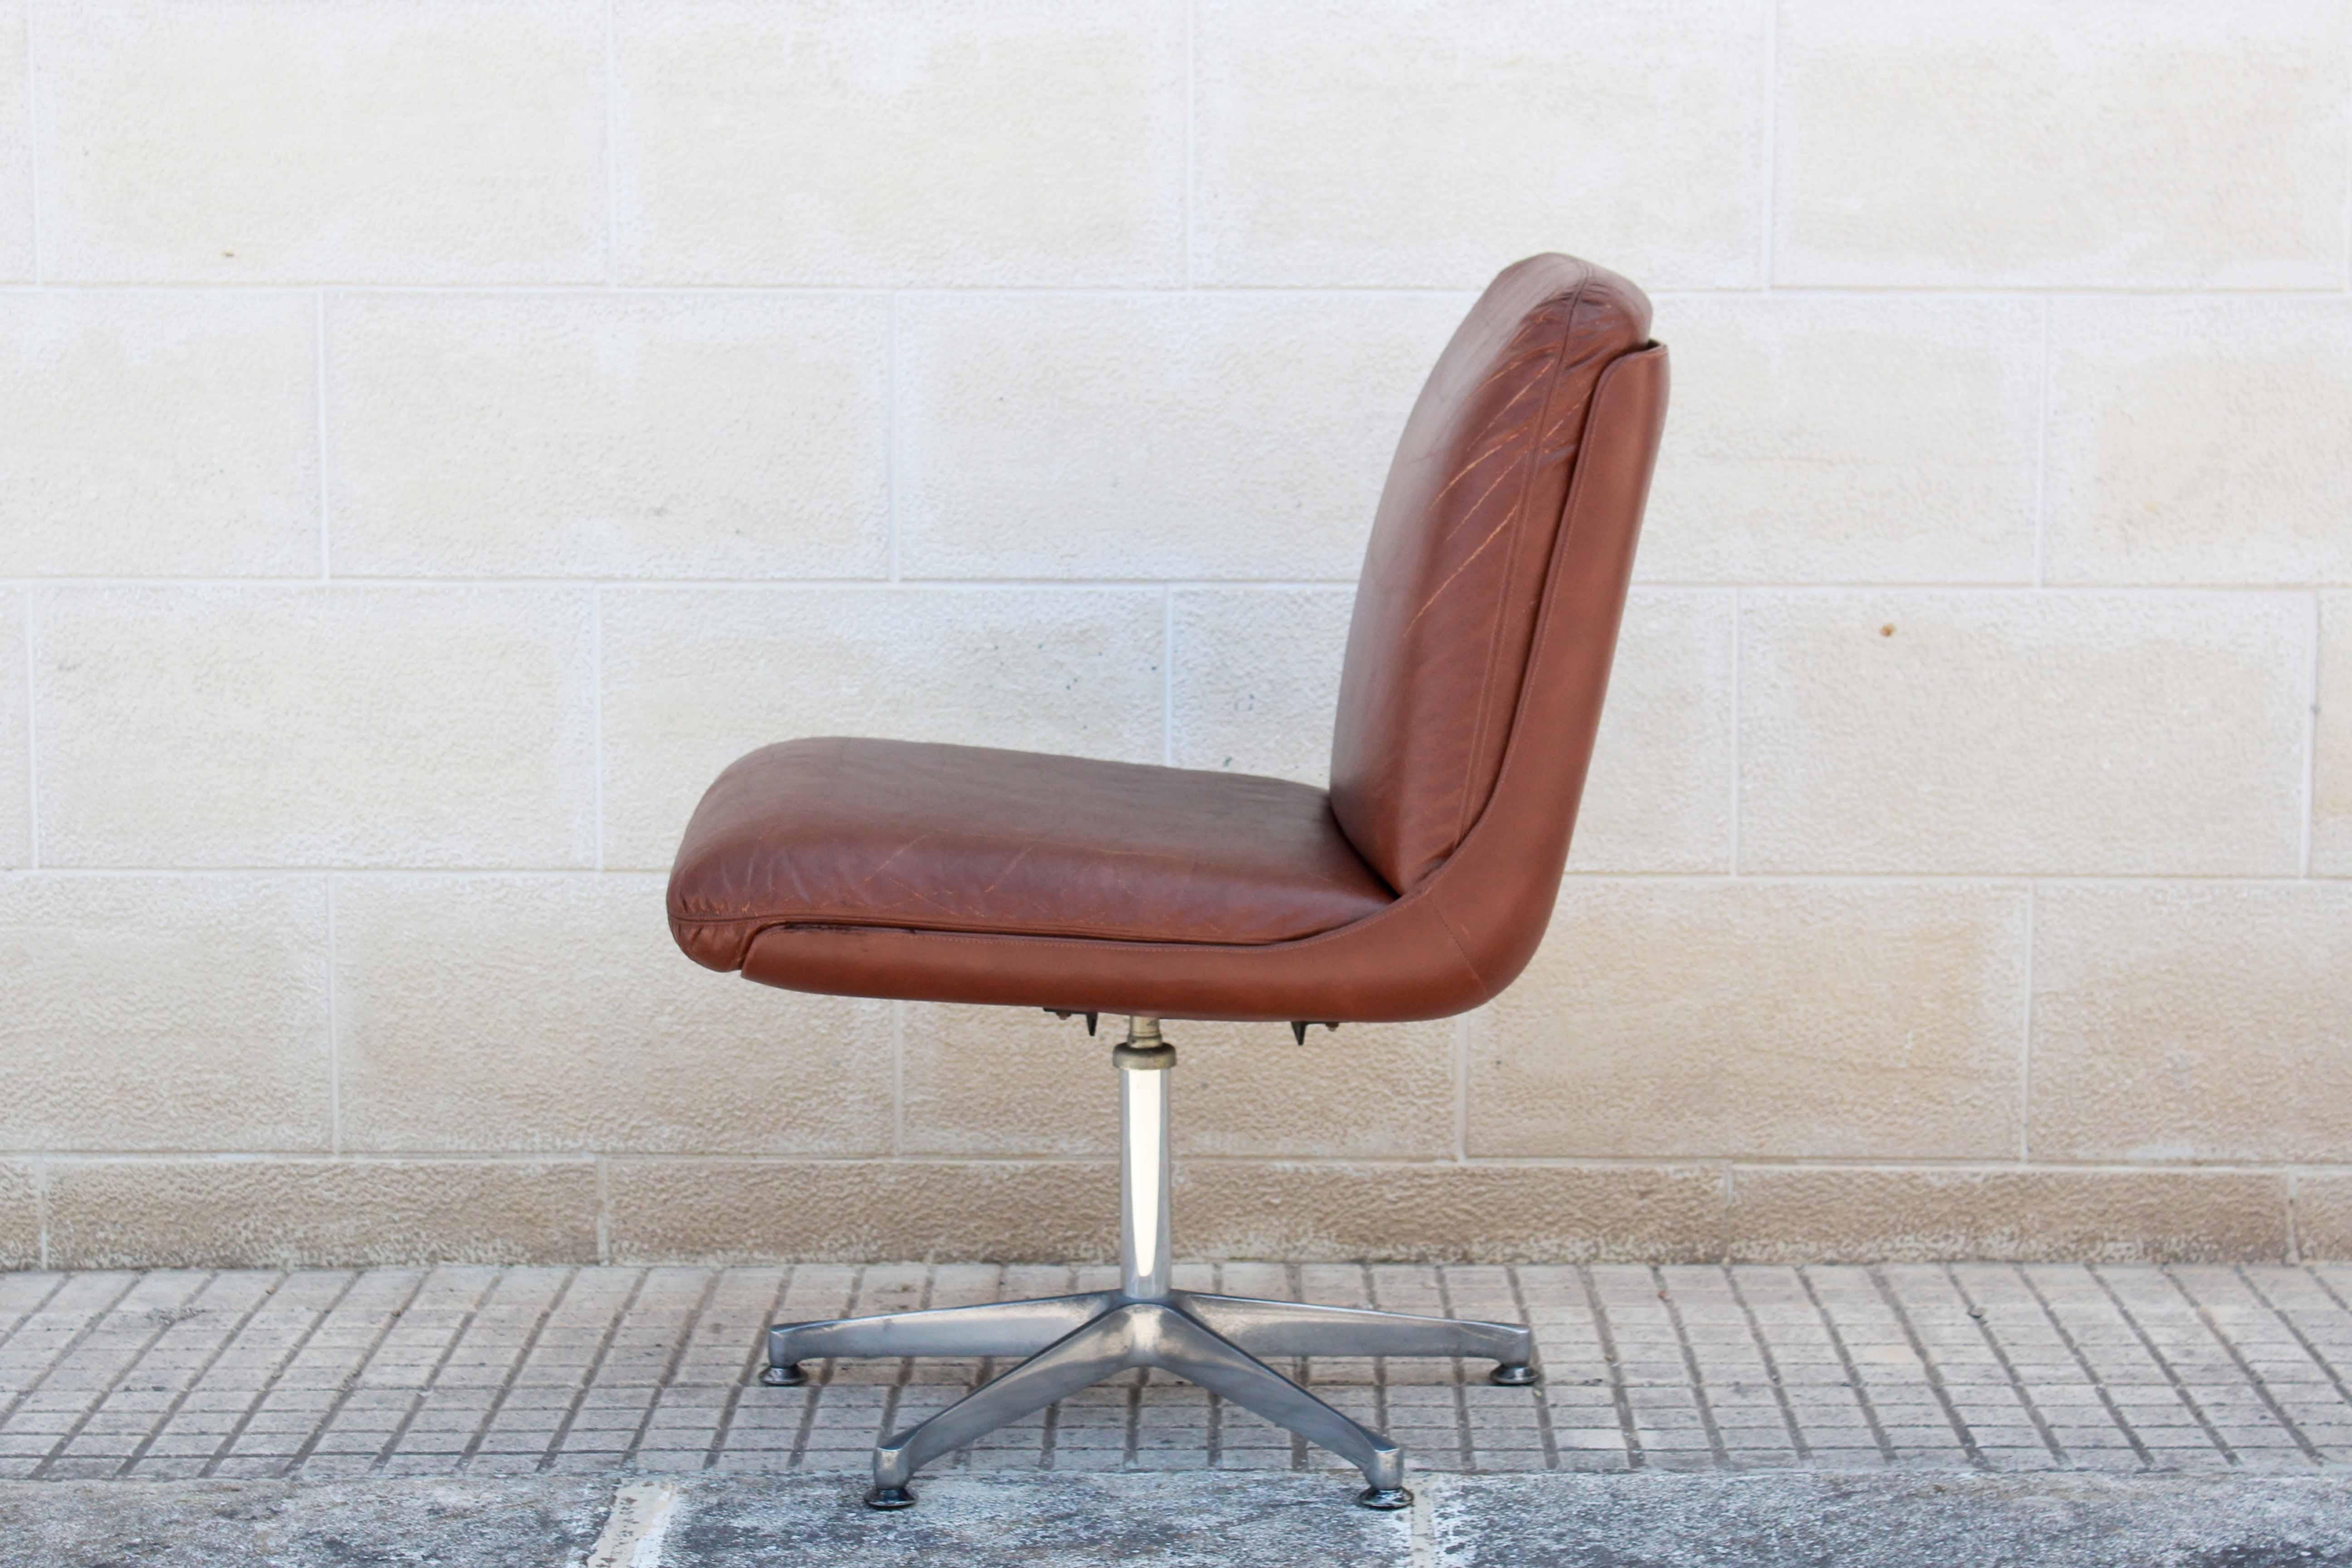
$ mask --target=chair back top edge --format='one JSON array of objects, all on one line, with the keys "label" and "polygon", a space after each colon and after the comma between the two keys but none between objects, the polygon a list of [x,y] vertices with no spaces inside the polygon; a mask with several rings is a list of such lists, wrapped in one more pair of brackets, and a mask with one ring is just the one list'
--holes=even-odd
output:
[{"label": "chair back top edge", "polygon": [[1335,723],[1329,798],[1339,825],[1366,863],[1401,894],[1445,862],[1489,802],[1520,702],[1529,652],[1591,406],[1603,373],[1618,357],[1648,345],[1651,303],[1630,280],[1577,258],[1547,253],[1513,264],[1487,287],[1447,344],[1413,405],[1386,479],[1355,601]]}]

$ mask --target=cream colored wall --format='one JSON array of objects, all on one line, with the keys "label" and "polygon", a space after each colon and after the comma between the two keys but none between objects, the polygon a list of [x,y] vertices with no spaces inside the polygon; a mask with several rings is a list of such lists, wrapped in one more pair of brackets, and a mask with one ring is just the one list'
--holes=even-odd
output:
[{"label": "cream colored wall", "polygon": [[0,1263],[1103,1254],[1109,1246],[1114,1088],[1101,1046],[1042,1016],[791,996],[699,972],[666,938],[660,873],[701,784],[756,742],[841,729],[1320,777],[1349,591],[1387,452],[1423,372],[1477,286],[1517,255],[1568,248],[1644,283],[1675,353],[1676,397],[1590,801],[1551,937],[1524,980],[1474,1016],[1290,1042],[1279,1026],[1177,1026],[1183,1248],[1202,1255],[1735,1258],[2352,1256],[2352,24],[2343,5],[1633,0],[1582,5],[499,3],[0,0]]}]

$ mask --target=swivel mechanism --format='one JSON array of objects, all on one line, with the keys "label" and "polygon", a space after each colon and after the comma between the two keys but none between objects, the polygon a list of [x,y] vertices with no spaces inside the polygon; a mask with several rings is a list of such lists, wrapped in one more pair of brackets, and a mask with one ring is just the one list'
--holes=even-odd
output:
[{"label": "swivel mechanism", "polygon": [[1136,1366],[1166,1369],[1339,1454],[1361,1469],[1367,1484],[1356,1500],[1368,1509],[1394,1510],[1410,1506],[1400,1446],[1359,1424],[1266,1364],[1265,1356],[1490,1356],[1496,1363],[1491,1381],[1509,1386],[1532,1385],[1541,1375],[1533,1334],[1526,1326],[1193,1292],[1171,1288],[1168,1079],[1177,1054],[1161,1037],[1157,1018],[1135,1017],[1112,1056],[1121,1078],[1122,1279],[1118,1289],[1054,1298],[777,1325],[768,1330],[766,1384],[789,1387],[807,1381],[803,1363],[824,1357],[957,1356],[1027,1358],[941,1412],[886,1439],[876,1449],[868,1506],[887,1510],[913,1505],[910,1478],[922,1465],[1087,1386]]}]

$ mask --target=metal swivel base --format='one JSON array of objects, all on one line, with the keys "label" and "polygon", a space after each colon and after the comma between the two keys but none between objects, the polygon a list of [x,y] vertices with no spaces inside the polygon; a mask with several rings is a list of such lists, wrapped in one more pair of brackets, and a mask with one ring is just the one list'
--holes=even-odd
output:
[{"label": "metal swivel base", "polygon": [[825,1357],[1024,1357],[1016,1365],[950,1406],[877,1446],[868,1506],[887,1510],[914,1504],[909,1480],[921,1466],[1089,1385],[1132,1368],[1155,1367],[1173,1373],[1338,1454],[1360,1468],[1368,1484],[1356,1500],[1373,1510],[1408,1507],[1401,1447],[1363,1426],[1266,1364],[1264,1357],[1454,1356],[1494,1359],[1493,1382],[1510,1386],[1532,1385],[1541,1375],[1532,1332],[1524,1326],[1171,1289],[1168,1280],[1167,1071],[1176,1054],[1159,1039],[1156,1020],[1139,1018],[1114,1056],[1122,1071],[1124,1279],[1118,1290],[772,1326],[768,1331],[766,1385],[796,1386],[807,1381],[802,1363]]}]

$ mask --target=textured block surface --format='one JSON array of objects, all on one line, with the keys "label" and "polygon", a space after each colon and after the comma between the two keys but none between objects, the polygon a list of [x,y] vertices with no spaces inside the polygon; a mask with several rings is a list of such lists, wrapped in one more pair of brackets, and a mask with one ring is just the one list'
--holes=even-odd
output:
[{"label": "textured block surface", "polygon": [[595,854],[594,654],[591,601],[580,590],[502,585],[484,588],[121,588],[56,590],[38,596],[34,717],[42,741],[39,796],[45,863],[72,866],[593,866]]},{"label": "textured block surface", "polygon": [[1171,594],[1170,760],[1175,766],[1231,771],[1287,778],[1321,787],[1328,784],[1334,715],[1353,601],[1351,587],[1184,589]]},{"label": "textured block surface", "polygon": [[336,890],[336,995],[344,1144],[358,1151],[566,1153],[591,1150],[874,1155],[890,1151],[892,1019],[886,1003],[792,995],[741,983],[721,986],[666,942],[658,877],[433,877],[339,879]]},{"label": "textured block surface", "polygon": [[2352,27],[2339,8],[2276,0],[2215,10],[2158,9],[2111,0],[2052,10],[2027,0],[1946,8],[1877,5],[1864,0],[1793,0],[1778,29],[1776,282],[1817,285],[2340,288],[2347,256],[2340,215],[2352,133],[2340,110]]},{"label": "textured block surface", "polygon": [[1742,605],[1741,869],[1780,872],[1894,872],[2275,876],[2297,871],[2304,793],[2294,764],[2307,744],[2311,621],[2308,605],[2268,595],[1935,594],[1884,592],[1751,595]]},{"label": "textured block surface", "polygon": [[47,278],[97,282],[583,282],[605,271],[604,42],[597,12],[555,0],[483,7],[451,0],[373,0],[293,9],[253,0],[160,6],[42,3],[37,12],[41,247]]},{"label": "textured block surface", "polygon": [[332,1066],[329,1029],[329,898],[323,878],[250,875],[79,877],[31,874],[0,879],[0,973],[6,975],[7,1005],[0,1008],[0,1050],[9,1062],[11,1091],[0,1104],[0,1148],[27,1151],[327,1151],[331,1140]]},{"label": "textured block surface", "polygon": [[28,280],[34,276],[34,167],[27,25],[24,0],[10,0],[0,7],[0,280]]},{"label": "textured block surface", "polygon": [[[772,991],[695,967],[665,930],[663,874],[713,776],[755,747],[828,734],[956,742],[1325,782],[1355,579],[1406,413],[1477,290],[1520,257],[1564,250],[1646,289],[1674,384],[1662,454],[1558,910],[1526,975],[1469,1017],[1333,1033],[1171,1020],[1184,1237],[1202,1254],[1313,1260],[1298,1289],[1507,1298],[1501,1275],[1384,1275],[1444,1260],[1697,1267],[1737,1259],[2287,1260],[2352,1253],[2352,16],[2338,0],[1888,5],[1874,0],[1039,0],[865,6],[844,0],[0,0],[0,1265],[460,1263],[415,1308],[593,1342],[634,1292],[679,1323],[712,1276],[635,1268],[735,1260],[711,1300],[748,1322],[764,1289],[972,1293],[1006,1279],[864,1264],[1110,1258],[1116,1079],[1075,1021]],[[1714,1427],[1635,1378],[1543,1439],[1464,1405],[1480,1450],[1614,1468],[1811,1454],[1742,1350]],[[1668,1384],[1734,1317],[1876,1310],[1867,1279],[1643,1276],[1580,1279]],[[2098,1464],[2170,1450],[2007,1409],[1976,1451]],[[1929,1396],[1906,1384],[1874,1436],[1853,1400],[1819,1451],[1944,1458]],[[622,1441],[595,1423],[528,1461],[722,1453],[680,1422]],[[425,1410],[314,1459],[406,1467],[457,1428]],[[145,1285],[135,1311],[229,1313],[262,1284],[192,1277]],[[2134,1338],[2088,1276],[2049,1300],[2092,1357]],[[854,1459],[885,1410],[813,1417],[796,1463]],[[384,1274],[323,1335],[350,1356],[402,1305]],[[0,1473],[90,1474],[94,1447],[27,1458],[0,1415]],[[1213,1450],[1287,1466],[1291,1450],[1235,1415]],[[204,1468],[174,1430],[132,1465],[142,1478]],[[1851,1377],[1912,1353],[1874,1318]],[[2242,1401],[2172,1432],[2235,1444]],[[1101,1469],[1106,1444],[1045,1441],[1036,1454]],[[1974,1324],[1940,1285],[1921,1335]]]},{"label": "textured block surface", "polygon": [[907,299],[899,318],[900,408],[907,426],[899,471],[900,567],[912,577],[1263,578],[1355,580],[1390,457],[1420,384],[1468,302],[1465,297],[1248,292],[1164,295],[939,294]]},{"label": "textured block surface", "polygon": [[2338,300],[2074,299],[2053,305],[2048,565],[2053,583],[2309,584],[2352,581],[2352,537],[2343,500],[2352,485],[2352,454],[2340,436],[2352,418],[2352,308]]},{"label": "textured block surface", "polygon": [[[1456,1023],[1349,1025],[1338,1031],[1312,1029],[1302,1049],[1281,1025],[1192,1022],[1174,1026],[1182,1076],[1170,1082],[1173,1145],[1181,1156],[1438,1159],[1453,1152]],[[1118,1083],[1101,1068],[1102,1047],[1066,1021],[988,1008],[916,1005],[908,1008],[902,1076],[904,1151],[915,1155],[1114,1155],[1118,1147]]]},{"label": "textured block surface", "polygon": [[2036,893],[2032,1150],[2043,1157],[2072,1160],[2331,1162],[2352,1131],[2352,1068],[2343,1046],[2352,1012],[2352,887],[2322,883],[2251,887],[2137,882],[2131,885],[2047,888]]},{"label": "textured block surface", "polygon": [[1673,353],[1675,395],[1636,569],[1646,581],[1744,583],[2029,583],[2034,569],[2043,307],[2032,300],[1738,293],[1671,296],[1660,303],[1654,331]]},{"label": "textured block surface", "polygon": [[597,1255],[597,1172],[591,1162],[467,1161],[363,1162],[278,1160],[58,1162],[49,1165],[44,1202],[47,1258],[54,1267],[116,1268],[133,1258],[174,1267],[291,1267],[436,1259],[467,1263],[589,1261]]},{"label": "textured block surface", "polygon": [[1584,1156],[1778,1155],[1793,1157],[2000,1158],[2017,1152],[2027,913],[2021,890],[1927,883],[1859,885],[1628,880],[1570,884],[1531,970],[1473,1021],[1467,1096],[1469,1151],[1479,1155]]},{"label": "textured block surface", "polygon": [[1107,10],[1060,0],[1020,0],[981,7],[872,8],[842,1],[780,9],[747,0],[624,0],[616,8],[616,223],[622,275],[631,281],[814,284],[1164,286],[1181,278],[1186,146],[1184,16],[1169,0]]},{"label": "textured block surface", "polygon": [[1636,589],[1630,594],[1591,765],[1579,810],[1568,864],[1571,873],[1716,873],[1730,870],[1735,645],[1732,602],[1724,593]]},{"label": "textured block surface", "polygon": [[1595,257],[1656,287],[1718,287],[1756,283],[1762,211],[1761,9],[1735,0],[1679,0],[1664,6],[1615,1],[1582,8],[1571,26],[1530,0],[1466,11],[1426,4],[1366,8],[1211,0],[1197,18],[1196,260],[1202,280],[1224,285],[1451,287],[1508,258],[1551,247]]},{"label": "textured block surface", "polygon": [[315,576],[320,568],[315,300],[290,292],[110,291],[26,292],[0,297],[0,424],[10,431],[7,484],[0,488],[0,574],[21,576]]},{"label": "textured block surface", "polygon": [[600,294],[366,294],[338,300],[328,317],[328,397],[334,446],[334,570],[357,575],[548,576],[737,578],[881,576],[887,570],[887,302],[864,296]]},{"label": "textured block surface", "polygon": [[2261,1172],[1848,1168],[1776,1166],[1738,1170],[1732,1202],[1733,1257],[1761,1261],[1965,1258],[2171,1260],[2281,1259],[2288,1254],[2285,1177]]}]

